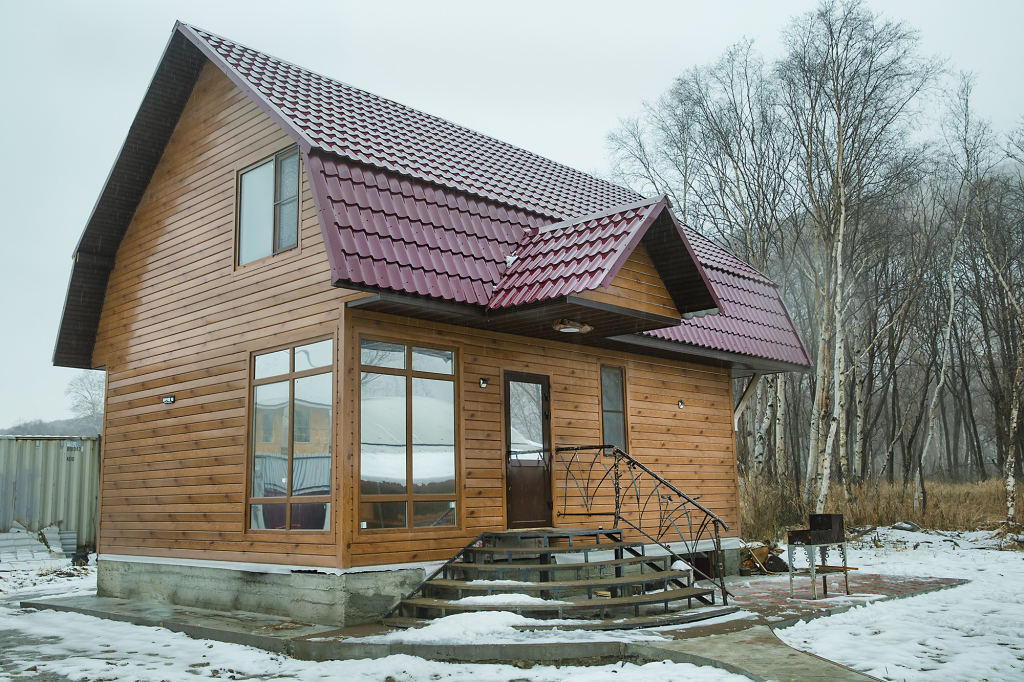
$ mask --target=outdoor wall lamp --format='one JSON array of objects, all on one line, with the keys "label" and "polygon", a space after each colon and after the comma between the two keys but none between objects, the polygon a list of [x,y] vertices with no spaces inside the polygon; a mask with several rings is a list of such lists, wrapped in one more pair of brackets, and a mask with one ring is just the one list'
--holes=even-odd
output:
[{"label": "outdoor wall lamp", "polygon": [[480,388],[485,389],[488,385],[488,379],[486,378],[481,377],[479,380],[479,384]]},{"label": "outdoor wall lamp", "polygon": [[678,409],[683,409],[685,406],[685,404],[683,400],[681,399],[679,400],[678,401]]},{"label": "outdoor wall lamp", "polygon": [[593,327],[580,322],[567,319],[558,319],[552,325],[555,330],[567,333],[585,333],[592,331]]}]

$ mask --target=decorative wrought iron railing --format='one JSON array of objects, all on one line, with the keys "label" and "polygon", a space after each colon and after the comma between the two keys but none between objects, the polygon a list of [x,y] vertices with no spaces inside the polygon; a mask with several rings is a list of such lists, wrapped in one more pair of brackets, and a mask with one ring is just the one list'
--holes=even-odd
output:
[{"label": "decorative wrought iron railing", "polygon": [[[728,530],[728,525],[720,517],[645,465],[616,446],[603,445],[557,446],[555,453],[563,485],[559,517],[613,517],[613,528],[626,526],[663,548],[674,560],[683,560],[690,564],[699,577],[712,582],[721,590],[723,603],[727,604],[728,593],[724,581],[724,567],[720,529]],[[718,570],[711,569],[709,561],[707,573],[694,565],[694,558],[711,554]],[[710,541],[714,549],[710,552],[700,549],[702,540]],[[717,573],[717,579],[708,574]]]}]

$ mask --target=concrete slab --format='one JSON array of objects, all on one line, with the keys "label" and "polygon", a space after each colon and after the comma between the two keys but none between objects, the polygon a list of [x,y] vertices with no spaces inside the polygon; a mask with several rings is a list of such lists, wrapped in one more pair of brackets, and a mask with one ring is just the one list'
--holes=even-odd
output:
[{"label": "concrete slab", "polygon": [[243,612],[226,613],[196,608],[95,596],[81,596],[20,602],[22,607],[74,612],[151,627],[161,627],[194,637],[236,643],[287,655],[304,660],[343,660],[377,658],[399,654],[446,662],[502,663],[525,667],[535,664],[570,665],[602,665],[626,660],[641,663],[670,659],[722,668],[758,681],[763,679],[732,664],[722,663],[693,652],[655,650],[625,642],[589,642],[443,645],[363,642],[362,637],[388,631],[382,626],[363,626],[339,629],[326,626],[292,621],[286,618]]},{"label": "concrete slab", "polygon": [[[878,679],[807,653],[791,648],[776,637],[772,629],[762,624],[741,631],[718,635],[680,639],[665,643],[650,643],[645,645],[647,657],[658,660],[672,659],[680,653],[698,656],[744,670],[758,678],[783,682],[797,681],[804,682],[861,682]],[[688,658],[679,662],[689,662]]]}]

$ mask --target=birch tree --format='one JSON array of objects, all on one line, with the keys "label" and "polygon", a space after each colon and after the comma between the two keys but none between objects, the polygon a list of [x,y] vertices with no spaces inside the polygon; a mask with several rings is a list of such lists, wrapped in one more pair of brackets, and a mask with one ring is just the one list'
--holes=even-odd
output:
[{"label": "birch tree", "polygon": [[[940,63],[919,56],[917,34],[902,23],[877,18],[862,2],[822,2],[817,9],[794,20],[783,36],[787,56],[776,66],[788,122],[799,150],[802,203],[817,242],[814,254],[828,254],[827,276],[822,279],[829,287],[821,293],[828,304],[818,309],[832,320],[820,325],[819,348],[831,347],[832,376],[824,377],[822,356],[815,386],[817,413],[811,426],[812,438],[817,431],[818,490],[815,507],[820,514],[827,500],[831,463],[837,437],[845,453],[846,374],[846,257],[855,246],[848,241],[851,223],[861,219],[864,206],[908,185],[908,174],[919,161],[904,141],[912,126],[913,105],[939,73]],[[821,409],[831,392],[831,416]]]}]

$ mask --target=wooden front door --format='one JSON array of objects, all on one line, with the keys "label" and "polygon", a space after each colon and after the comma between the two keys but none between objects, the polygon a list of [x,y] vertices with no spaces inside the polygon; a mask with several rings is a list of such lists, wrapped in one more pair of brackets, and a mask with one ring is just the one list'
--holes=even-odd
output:
[{"label": "wooden front door", "polygon": [[509,529],[548,527],[552,526],[551,462],[552,458],[550,432],[550,389],[548,376],[511,372],[505,372],[504,379],[507,525]]}]

